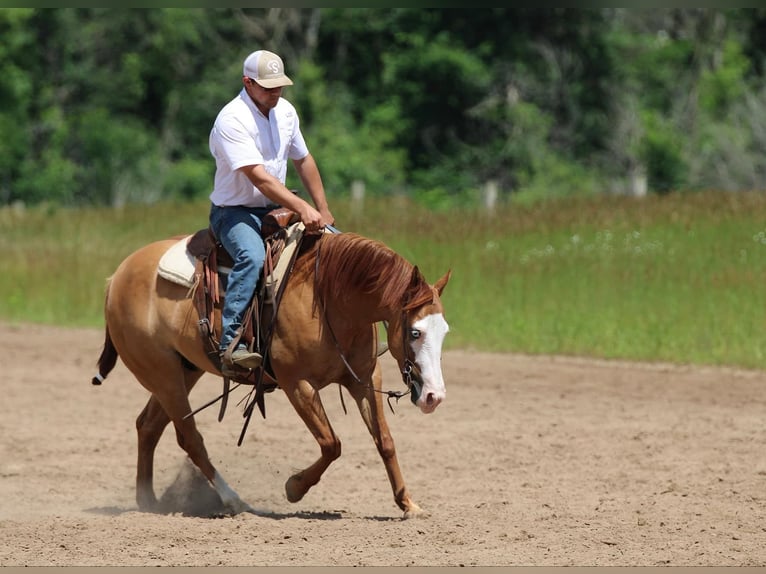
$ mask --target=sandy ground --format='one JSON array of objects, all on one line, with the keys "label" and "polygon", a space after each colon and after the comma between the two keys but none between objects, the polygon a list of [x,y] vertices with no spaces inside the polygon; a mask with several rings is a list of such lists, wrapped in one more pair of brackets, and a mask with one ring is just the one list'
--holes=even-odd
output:
[{"label": "sandy ground", "polygon": [[[288,503],[282,487],[289,474],[315,461],[319,449],[280,391],[267,395],[267,418],[253,417],[242,446],[236,446],[243,422],[235,395],[221,424],[214,406],[196,416],[213,461],[233,488],[259,512],[228,517],[194,516],[214,510],[218,501],[189,465],[168,429],[157,452],[156,489],[177,511],[164,515],[138,512],[134,501],[135,419],[148,397],[121,362],[101,388],[89,384],[102,343],[101,329],[65,329],[0,323],[0,566],[261,566],[408,566],[412,565],[471,566],[766,566],[766,373],[761,372],[451,351],[443,357],[449,396],[434,414],[424,415],[404,399],[388,415],[406,482],[416,502],[431,513],[428,518],[401,521],[382,464],[356,410],[346,396],[349,413],[344,415],[336,387],[322,393],[327,411],[343,443],[343,454],[299,504]],[[192,393],[192,406],[199,406],[220,392],[220,380],[207,374]],[[385,387],[397,389],[402,385],[390,356],[385,355]]]}]

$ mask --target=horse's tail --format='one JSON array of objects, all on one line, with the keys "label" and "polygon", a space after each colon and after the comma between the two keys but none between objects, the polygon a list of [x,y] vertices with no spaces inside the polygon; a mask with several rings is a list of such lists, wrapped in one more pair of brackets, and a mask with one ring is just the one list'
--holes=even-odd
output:
[{"label": "horse's tail", "polygon": [[105,329],[105,339],[103,349],[97,363],[99,369],[97,373],[92,379],[92,385],[100,385],[114,368],[118,357],[118,352],[113,343],[107,326]]},{"label": "horse's tail", "polygon": [[[97,363],[99,369],[96,375],[92,378],[91,383],[94,385],[101,385],[106,378],[115,366],[119,354],[113,343],[107,322],[105,329],[105,337],[103,349]],[[104,306],[106,311],[106,305],[108,301],[112,277],[108,277]]]}]

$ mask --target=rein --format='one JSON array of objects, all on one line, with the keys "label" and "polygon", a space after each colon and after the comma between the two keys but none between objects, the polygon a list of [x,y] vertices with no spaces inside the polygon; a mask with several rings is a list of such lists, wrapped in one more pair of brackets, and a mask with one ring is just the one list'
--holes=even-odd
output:
[{"label": "rein", "polygon": [[[412,385],[417,383],[413,382],[412,373],[416,366],[407,356],[406,344],[402,336],[405,358],[404,365],[401,369],[403,380],[407,386],[407,391],[389,391],[379,390],[373,387],[371,383],[371,378],[366,384],[367,388],[375,392],[387,395],[387,399],[388,405],[392,413],[395,414],[391,401],[394,397],[398,403],[399,399],[411,393]],[[329,321],[329,318],[321,301],[318,301],[322,317],[340,357],[347,370],[357,384],[361,385],[365,385],[348,362]],[[315,282],[318,276],[320,257],[321,242],[318,243],[315,264]],[[340,393],[341,402],[345,415],[347,412],[342,393]],[[402,325],[404,325],[404,311]]]}]

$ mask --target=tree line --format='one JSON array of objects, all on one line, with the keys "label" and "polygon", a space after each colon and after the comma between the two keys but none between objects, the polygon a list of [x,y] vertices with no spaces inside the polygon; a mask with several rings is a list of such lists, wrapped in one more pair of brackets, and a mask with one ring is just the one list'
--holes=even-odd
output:
[{"label": "tree line", "polygon": [[209,194],[214,166],[207,147],[209,129],[219,109],[240,90],[243,59],[254,49],[268,49],[280,54],[295,85],[283,92],[298,108],[305,136],[319,164],[329,194],[346,194],[357,181],[373,194],[408,193],[434,205],[458,205],[470,200],[490,181],[504,198],[533,199],[587,193],[666,193],[673,190],[718,189],[733,191],[763,189],[766,163],[766,9],[488,8],[469,9],[379,8],[151,8],[3,8],[0,19],[0,204],[49,202],[66,205],[109,204],[203,197]]}]

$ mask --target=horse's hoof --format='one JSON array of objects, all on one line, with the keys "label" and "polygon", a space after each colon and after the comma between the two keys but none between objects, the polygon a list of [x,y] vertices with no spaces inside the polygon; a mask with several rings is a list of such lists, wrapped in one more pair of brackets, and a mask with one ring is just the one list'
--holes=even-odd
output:
[{"label": "horse's hoof", "polygon": [[405,520],[415,518],[426,518],[430,516],[430,513],[424,510],[417,505],[413,503],[411,507],[406,510],[405,511],[402,518]]},{"label": "horse's hoof", "polygon": [[294,503],[300,501],[304,496],[306,491],[301,487],[300,482],[300,477],[292,476],[286,481],[285,486],[285,491],[288,502]]},{"label": "horse's hoof", "polygon": [[151,513],[158,513],[161,511],[159,507],[159,503],[156,497],[152,494],[151,496],[138,496],[136,500],[138,509],[140,512]]}]

